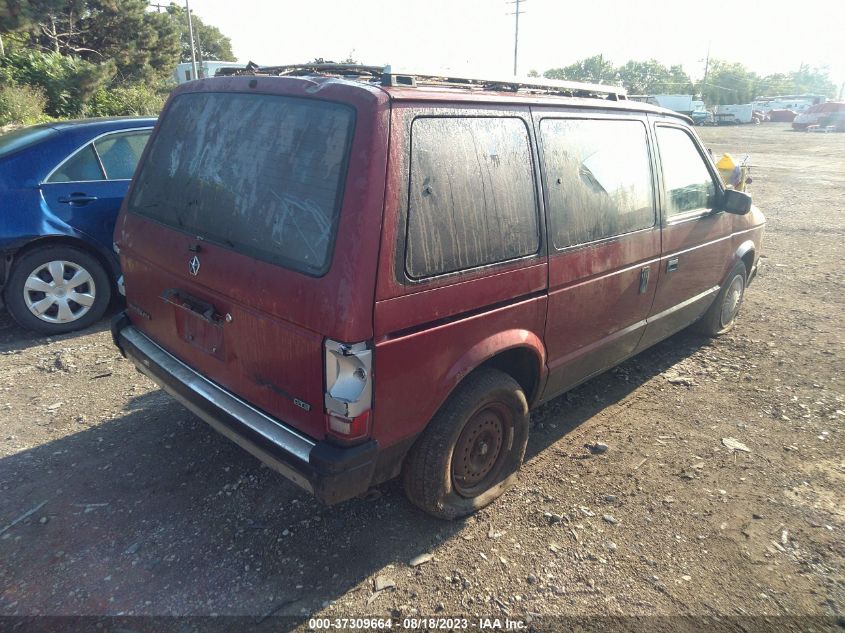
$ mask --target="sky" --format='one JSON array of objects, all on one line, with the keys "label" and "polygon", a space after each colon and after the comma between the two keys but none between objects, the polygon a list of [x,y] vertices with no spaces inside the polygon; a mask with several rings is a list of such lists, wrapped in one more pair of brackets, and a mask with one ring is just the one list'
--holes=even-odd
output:
[{"label": "sky", "polygon": [[[760,74],[795,71],[802,64],[829,67],[832,80],[839,86],[845,81],[845,0],[815,0],[805,3],[780,0],[675,0],[671,2],[648,0],[522,0],[519,30],[519,74],[564,66],[584,57],[602,54],[618,66],[628,61],[654,58],[666,65],[681,64],[693,80],[701,78],[709,47],[711,58],[740,62]],[[361,63],[377,65],[390,63],[395,69],[420,72],[448,71],[486,77],[508,77],[513,75],[514,30],[513,4],[503,0],[236,0],[190,0],[192,11],[230,36],[238,62],[251,60],[263,65],[309,61],[318,57],[334,61],[351,55]]]}]

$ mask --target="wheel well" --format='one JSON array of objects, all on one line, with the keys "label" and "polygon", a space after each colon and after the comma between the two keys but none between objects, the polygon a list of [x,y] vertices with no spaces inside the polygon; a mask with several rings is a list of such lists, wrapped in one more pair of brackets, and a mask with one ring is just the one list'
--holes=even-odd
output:
[{"label": "wheel well", "polygon": [[536,393],[539,385],[539,368],[537,356],[530,348],[521,347],[504,351],[486,361],[482,366],[496,369],[507,374],[517,381],[522,388],[529,403],[533,402],[538,394]]},{"label": "wheel well", "polygon": [[750,276],[754,261],[754,251],[755,250],[751,249],[744,254],[741,258],[746,267],[747,274]]},{"label": "wheel well", "polygon": [[6,282],[17,260],[24,255],[38,248],[53,246],[66,246],[76,248],[85,252],[95,258],[101,265],[108,276],[114,290],[116,285],[116,281],[112,265],[104,256],[100,251],[84,241],[76,238],[65,236],[51,236],[33,240],[25,244],[15,251],[7,264],[6,275]]}]

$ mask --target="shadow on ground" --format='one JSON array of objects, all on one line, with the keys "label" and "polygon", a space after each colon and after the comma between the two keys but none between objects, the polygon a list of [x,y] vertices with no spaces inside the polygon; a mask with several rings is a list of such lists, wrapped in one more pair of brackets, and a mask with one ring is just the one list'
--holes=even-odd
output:
[{"label": "shadow on ground", "polygon": [[0,309],[0,350],[7,352],[21,351],[51,342],[61,342],[66,341],[70,343],[78,337],[108,330],[110,326],[110,319],[117,311],[118,307],[111,307],[104,317],[90,327],[77,331],[64,334],[49,336],[37,333],[20,327],[12,318],[6,309]]},{"label": "shadow on ground", "polygon": [[[0,460],[0,528],[45,501],[36,512],[0,535],[0,615],[98,615],[102,614],[243,615],[259,621],[271,615],[287,615],[299,621],[328,602],[343,597],[364,609],[371,592],[365,582],[358,595],[348,593],[390,563],[400,565],[461,533],[465,522],[440,522],[409,506],[396,482],[386,484],[374,498],[325,507],[213,431],[160,391],[130,400],[120,417]],[[527,458],[532,458],[578,426],[701,346],[705,340],[684,332],[537,410]]]}]

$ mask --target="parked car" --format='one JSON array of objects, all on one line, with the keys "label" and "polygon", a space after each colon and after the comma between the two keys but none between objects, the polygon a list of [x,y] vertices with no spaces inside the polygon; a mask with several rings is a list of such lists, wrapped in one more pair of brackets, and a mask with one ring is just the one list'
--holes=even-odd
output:
[{"label": "parked car", "polygon": [[705,125],[712,120],[712,114],[703,108],[702,110],[694,110],[690,115],[694,125]]},{"label": "parked car", "polygon": [[791,110],[783,109],[771,109],[767,115],[767,120],[771,122],[792,122],[797,117],[797,113]]},{"label": "parked car", "polygon": [[495,500],[513,482],[526,450],[530,410],[691,324],[714,336],[731,329],[759,259],[764,218],[745,193],[726,189],[685,115],[624,99],[615,88],[546,81],[518,84],[400,75],[362,66],[353,80],[348,66],[275,68],[184,84],[169,99],[123,207],[114,233],[125,275],[127,310],[113,320],[112,334],[122,353],[144,373],[220,432],[326,503],[341,502],[401,473],[409,500],[434,516],[451,518],[471,513]]},{"label": "parked car", "polygon": [[30,126],[0,136],[0,194],[4,201],[4,211],[0,219],[0,275],[3,300],[13,318],[23,327],[46,334],[58,334],[86,327],[102,317],[108,305],[120,273],[118,260],[112,249],[112,239],[116,217],[133,173],[156,118],[121,118],[80,120]]},{"label": "parked car", "polygon": [[817,125],[821,127],[833,126],[837,131],[841,131],[845,130],[845,102],[830,101],[812,106],[800,114],[793,120],[792,125],[793,129],[801,131],[805,130],[811,125]]}]

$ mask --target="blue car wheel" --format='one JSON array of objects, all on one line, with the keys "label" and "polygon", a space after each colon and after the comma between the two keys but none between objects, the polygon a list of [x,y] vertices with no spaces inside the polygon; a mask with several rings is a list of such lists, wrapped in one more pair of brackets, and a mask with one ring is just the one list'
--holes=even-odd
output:
[{"label": "blue car wheel", "polygon": [[26,253],[15,264],[6,287],[5,297],[9,312],[18,324],[25,328],[49,335],[60,334],[88,327],[102,317],[109,304],[111,296],[111,281],[98,260],[82,250],[66,246],[45,246]]}]

